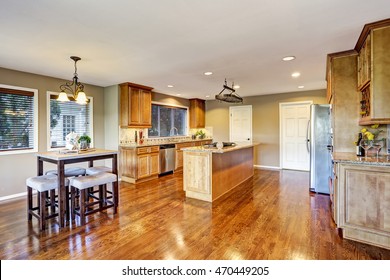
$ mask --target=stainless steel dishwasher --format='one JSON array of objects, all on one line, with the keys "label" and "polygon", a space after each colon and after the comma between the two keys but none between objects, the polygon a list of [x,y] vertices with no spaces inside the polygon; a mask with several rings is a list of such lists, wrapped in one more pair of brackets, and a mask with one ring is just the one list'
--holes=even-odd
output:
[{"label": "stainless steel dishwasher", "polygon": [[175,144],[167,144],[163,145],[160,145],[160,149],[159,153],[160,159],[159,157],[160,163],[160,175],[165,173],[172,172],[174,172],[173,171],[175,167]]}]

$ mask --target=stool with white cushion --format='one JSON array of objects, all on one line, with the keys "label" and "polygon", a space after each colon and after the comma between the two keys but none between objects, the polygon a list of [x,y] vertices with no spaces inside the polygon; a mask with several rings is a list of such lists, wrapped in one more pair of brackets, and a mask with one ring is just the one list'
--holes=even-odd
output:
[{"label": "stool with white cushion", "polygon": [[[48,175],[44,175],[32,177],[26,179],[27,191],[27,195],[28,207],[27,205],[28,220],[31,221],[33,216],[39,220],[39,224],[40,230],[44,230],[46,227],[46,220],[53,218],[59,215],[56,211],[58,207],[55,197],[56,197],[55,192],[58,187],[58,180],[56,175],[50,174]],[[33,195],[33,190],[37,190],[37,201],[36,206],[34,206]],[[64,185],[68,186],[69,181],[67,178]],[[50,214],[47,208],[50,207]]]},{"label": "stool with white cushion", "polygon": [[[86,216],[113,207],[115,215],[117,213],[118,191],[118,183],[116,174],[105,172],[101,172],[96,174],[87,176],[77,177],[70,178],[71,194],[71,204],[72,218],[77,214],[80,218],[81,225],[85,225],[86,220]],[[100,187],[99,188],[98,194],[88,192],[88,189],[96,186]],[[112,189],[110,192],[107,188],[107,184],[112,184]],[[77,195],[77,191],[81,194],[79,198],[76,202]]]},{"label": "stool with white cushion", "polygon": [[[68,167],[64,169],[64,176],[66,177],[70,177],[85,176],[86,172],[86,169],[81,167]],[[67,211],[68,210],[69,210],[69,199],[70,201],[69,190],[67,186],[66,189],[66,193],[68,198],[66,202]],[[59,176],[58,175],[57,172],[57,170],[49,170],[45,172],[46,175],[50,175],[50,174]],[[68,220],[70,219],[69,212],[69,211],[66,212],[66,219]]]},{"label": "stool with white cushion", "polygon": [[103,166],[98,166],[94,167],[90,167],[86,169],[86,175],[93,175],[103,172],[110,172],[113,170],[109,167]]},{"label": "stool with white cushion", "polygon": [[[86,174],[86,170],[85,168],[77,167],[68,167],[70,168],[65,168],[64,173],[65,177],[83,176]],[[49,175],[49,174],[58,175],[56,170],[49,170],[44,174]]]}]

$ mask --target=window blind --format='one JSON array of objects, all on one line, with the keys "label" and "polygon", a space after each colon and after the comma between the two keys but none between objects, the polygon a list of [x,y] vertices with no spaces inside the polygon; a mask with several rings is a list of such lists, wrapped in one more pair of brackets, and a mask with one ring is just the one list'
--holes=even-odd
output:
[{"label": "window blind", "polygon": [[34,92],[6,88],[0,87],[0,152],[27,149],[34,149]]}]

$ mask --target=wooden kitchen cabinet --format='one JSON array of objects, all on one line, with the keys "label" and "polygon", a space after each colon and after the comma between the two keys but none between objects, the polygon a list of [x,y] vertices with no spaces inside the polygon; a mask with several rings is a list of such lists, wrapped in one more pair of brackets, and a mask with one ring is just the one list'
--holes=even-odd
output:
[{"label": "wooden kitchen cabinet", "polygon": [[358,68],[357,72],[358,76],[358,89],[360,90],[363,88],[370,82],[371,78],[371,38],[369,33],[367,37],[363,44],[361,49],[358,54],[358,60],[357,64]]},{"label": "wooden kitchen cabinet", "polygon": [[329,75],[327,78],[328,90],[328,99],[332,105],[331,119],[333,131],[333,150],[336,152],[342,151],[355,152],[355,147],[353,144],[357,137],[357,131],[350,127],[356,127],[359,120],[358,111],[359,93],[356,86],[357,84],[357,55],[356,51],[346,51],[327,55],[327,72]]},{"label": "wooden kitchen cabinet", "polygon": [[361,34],[355,48],[358,53],[358,89],[360,93],[360,116],[359,125],[384,124],[390,124],[390,118],[390,87],[390,19],[366,25]]},{"label": "wooden kitchen cabinet", "polygon": [[388,166],[357,164],[348,164],[340,163],[336,165],[338,178],[335,187],[335,201],[336,219],[337,227],[342,229],[343,237],[349,239],[358,241],[390,249],[390,195],[390,169]]},{"label": "wooden kitchen cabinet", "polygon": [[190,128],[204,128],[205,126],[205,100],[199,99],[190,99]]},{"label": "wooden kitchen cabinet", "polygon": [[183,167],[183,151],[181,151],[182,148],[191,147],[195,146],[195,142],[186,142],[184,143],[179,143],[175,144],[175,149],[176,147],[175,154],[175,170],[181,170]]},{"label": "wooden kitchen cabinet", "polygon": [[120,126],[123,127],[147,128],[151,127],[151,91],[153,88],[145,86],[132,83],[124,83],[120,85]]},{"label": "wooden kitchen cabinet", "polygon": [[120,151],[121,153],[121,170],[122,180],[127,181],[125,182],[135,183],[152,179],[157,178],[159,173],[159,146],[151,146],[147,147],[140,147],[136,148],[128,147],[121,147]]},{"label": "wooden kitchen cabinet", "polygon": [[199,141],[180,143],[178,143],[174,146],[176,146],[175,166],[175,170],[181,170],[183,167],[183,151],[180,150],[183,148],[198,146],[202,146],[206,144],[211,144],[212,140],[208,139],[208,140]]}]

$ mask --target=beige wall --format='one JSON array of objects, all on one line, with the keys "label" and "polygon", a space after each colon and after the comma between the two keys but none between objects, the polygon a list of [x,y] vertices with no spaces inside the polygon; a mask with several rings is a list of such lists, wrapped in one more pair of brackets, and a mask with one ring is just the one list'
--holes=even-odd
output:
[{"label": "beige wall", "polygon": [[[59,86],[65,82],[64,80],[40,75],[0,68],[0,84],[37,89],[38,89],[38,127],[38,152],[47,151],[47,132],[46,91],[59,92]],[[0,155],[0,199],[7,197],[11,197],[26,192],[25,179],[31,176],[35,176],[37,167],[36,162],[36,153],[26,153],[28,154],[8,155]],[[94,98],[94,112],[93,116],[94,120],[94,143],[96,147],[105,147],[104,130],[104,103],[103,88],[89,85],[85,85],[85,92]],[[54,166],[50,164],[44,164],[45,169],[52,169]],[[72,78],[71,71],[69,78]]]},{"label": "beige wall", "polygon": [[152,92],[152,102],[156,102],[173,105],[188,107],[190,106],[189,100],[187,99],[177,97],[159,93],[155,92]]},{"label": "beige wall", "polygon": [[213,127],[213,140],[218,141],[229,141],[229,106],[252,105],[252,122],[253,142],[261,143],[255,150],[255,165],[271,167],[279,167],[279,103],[286,102],[311,101],[315,104],[326,104],[326,89],[322,90],[306,91],[300,92],[286,93],[258,96],[244,98],[244,104],[232,104],[216,101],[206,101],[206,127]]},{"label": "beige wall", "polygon": [[[104,135],[105,143],[105,149],[118,150],[119,136],[119,89],[120,91],[119,85],[115,85],[108,87],[104,88],[104,125],[105,131]],[[110,159],[106,162],[112,162]]]}]

